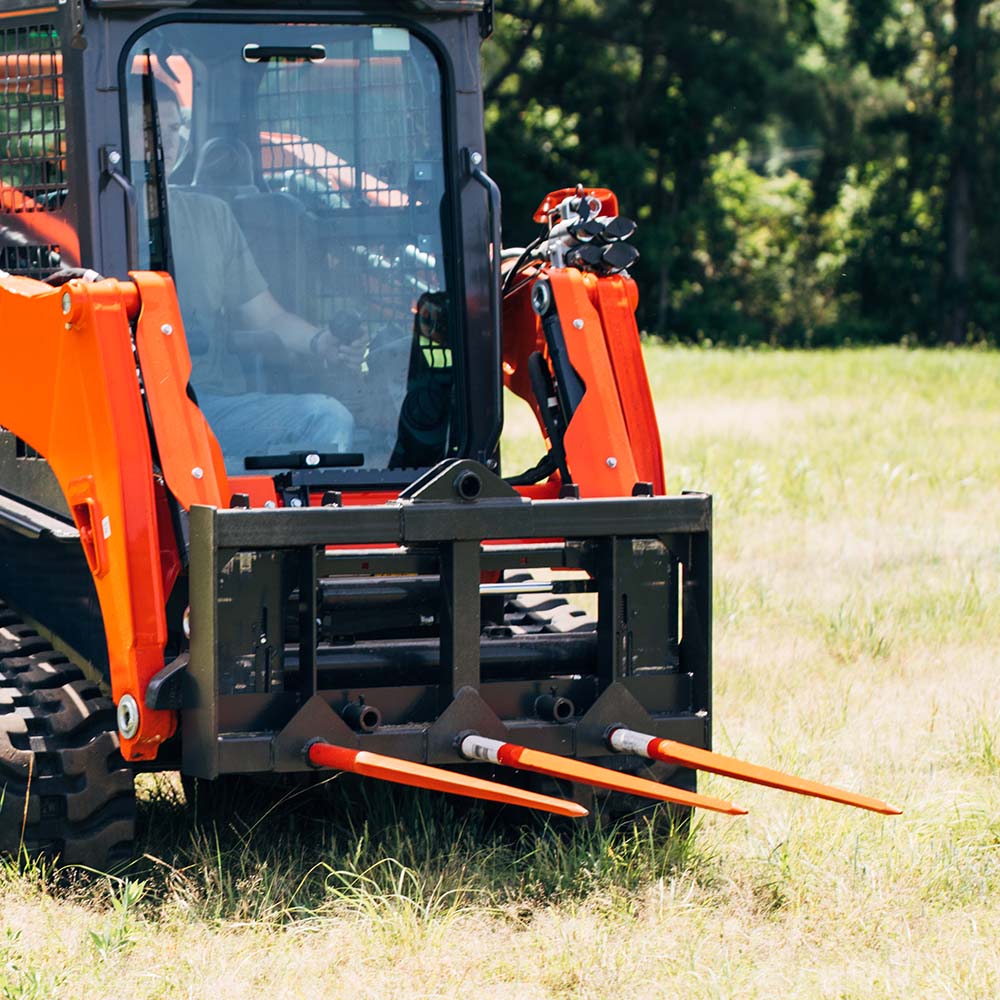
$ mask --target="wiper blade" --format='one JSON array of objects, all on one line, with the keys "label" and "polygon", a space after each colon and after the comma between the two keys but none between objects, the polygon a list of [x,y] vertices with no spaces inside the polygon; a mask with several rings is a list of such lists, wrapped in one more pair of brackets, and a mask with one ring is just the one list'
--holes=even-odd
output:
[{"label": "wiper blade", "polygon": [[248,456],[244,458],[244,468],[248,471],[275,469],[313,469],[335,467],[353,467],[362,466],[365,460],[363,453],[328,453],[300,451],[282,454]]},{"label": "wiper blade", "polygon": [[144,50],[146,62],[146,71],[142,78],[142,86],[144,125],[148,130],[151,146],[150,169],[156,212],[149,211],[150,239],[150,269],[163,270],[175,275],[168,220],[167,185],[158,105],[155,90],[155,81],[150,48]]}]

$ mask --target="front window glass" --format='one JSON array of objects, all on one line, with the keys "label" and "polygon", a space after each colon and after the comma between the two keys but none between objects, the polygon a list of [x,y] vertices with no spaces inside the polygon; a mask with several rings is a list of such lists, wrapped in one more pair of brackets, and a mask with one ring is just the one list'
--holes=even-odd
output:
[{"label": "front window glass", "polygon": [[229,472],[316,464],[400,468],[432,465],[456,448],[451,306],[444,265],[445,174],[440,70],[428,47],[401,27],[199,22],[162,25],[139,38],[125,61],[125,87],[132,181],[139,196],[139,267],[172,270],[193,362],[192,384],[220,442]]}]

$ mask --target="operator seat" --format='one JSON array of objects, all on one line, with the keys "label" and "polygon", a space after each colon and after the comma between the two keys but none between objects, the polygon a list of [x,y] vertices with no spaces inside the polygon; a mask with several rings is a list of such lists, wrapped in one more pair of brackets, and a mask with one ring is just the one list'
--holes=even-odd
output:
[{"label": "operator seat", "polygon": [[254,171],[252,155],[245,143],[238,139],[220,136],[208,140],[200,149],[191,186],[193,190],[220,198],[230,203],[238,196],[260,194],[259,189],[254,181]]},{"label": "operator seat", "polygon": [[311,301],[307,284],[313,270],[306,263],[316,259],[319,252],[315,245],[315,219],[295,197],[280,192],[256,193],[237,196],[230,205],[252,252],[257,265],[268,284],[272,295],[287,309],[300,314],[307,313]]},{"label": "operator seat", "polygon": [[284,193],[264,191],[255,183],[254,155],[241,139],[220,136],[209,139],[199,151],[191,190],[220,198],[229,204],[271,293],[283,307],[299,314],[306,312],[304,305],[310,301],[306,270],[303,263],[314,250],[306,250],[313,228],[309,223],[315,220],[298,199]]}]

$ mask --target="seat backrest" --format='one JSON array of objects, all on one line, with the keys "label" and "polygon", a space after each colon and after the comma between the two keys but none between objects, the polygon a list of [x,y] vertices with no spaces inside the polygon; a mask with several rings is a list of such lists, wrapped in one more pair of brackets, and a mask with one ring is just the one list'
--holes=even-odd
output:
[{"label": "seat backrest", "polygon": [[252,194],[242,194],[232,200],[231,207],[250,248],[255,260],[273,295],[284,308],[301,315],[310,313],[306,282],[308,269],[302,263],[311,259],[315,219],[295,197],[279,192],[263,194],[256,191]]},{"label": "seat backrest", "polygon": [[236,197],[261,193],[255,182],[252,154],[245,143],[238,139],[220,136],[208,140],[199,151],[192,182],[192,189],[221,198],[229,203]]}]

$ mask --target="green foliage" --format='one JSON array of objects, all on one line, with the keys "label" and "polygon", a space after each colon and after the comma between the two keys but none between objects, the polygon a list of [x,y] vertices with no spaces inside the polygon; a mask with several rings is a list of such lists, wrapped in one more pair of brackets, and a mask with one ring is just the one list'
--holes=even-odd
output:
[{"label": "green foliage", "polygon": [[714,207],[707,191],[713,160],[766,120],[769,102],[793,108],[803,95],[793,49],[813,32],[805,3],[789,3],[780,9],[727,2],[669,8],[650,0],[616,0],[598,5],[577,0],[527,0],[504,10],[493,55],[488,52],[492,168],[505,189],[508,242],[524,242],[533,232],[529,217],[546,191],[576,183],[600,183],[617,191],[624,211],[640,219],[643,257],[635,269],[648,298],[642,308],[644,325],[663,334],[674,332],[673,316],[704,277],[695,237],[703,215]]},{"label": "green foliage", "polygon": [[701,268],[701,279],[677,290],[673,310],[679,321],[673,333],[684,338],[732,344],[765,343],[776,345],[822,342],[824,333],[837,319],[828,289],[831,279],[843,266],[843,253],[837,247],[807,256],[804,247],[817,244],[816,225],[831,227],[826,219],[810,219],[811,186],[803,176],[789,169],[769,176],[749,166],[749,148],[743,144],[734,151],[721,153],[710,160],[711,172],[705,189],[713,211],[701,213],[693,256]]},{"label": "green foliage", "polygon": [[111,885],[109,891],[112,912],[103,931],[90,931],[91,944],[97,956],[104,961],[130,949],[134,943],[136,926],[136,911],[146,891],[146,882],[141,880],[131,880],[126,878],[117,885]]},{"label": "green foliage", "polygon": [[0,999],[5,1000],[48,1000],[65,982],[65,977],[49,975],[32,964],[24,955],[20,931],[7,926],[0,948]]},{"label": "green foliage", "polygon": [[500,7],[497,35],[485,48],[491,168],[505,190],[505,242],[522,245],[535,233],[530,217],[545,192],[581,181],[616,190],[624,212],[638,219],[640,324],[661,337],[728,344],[827,345],[856,342],[994,341],[1000,314],[1000,247],[992,220],[1000,206],[1000,153],[988,139],[1000,124],[1000,108],[991,96],[1000,77],[1000,13],[976,0],[800,0],[777,5],[748,5],[732,0],[705,5],[592,0],[516,0]]}]

